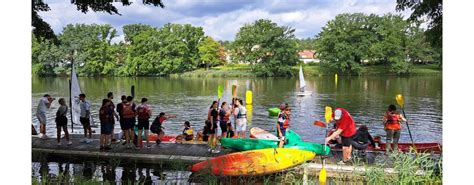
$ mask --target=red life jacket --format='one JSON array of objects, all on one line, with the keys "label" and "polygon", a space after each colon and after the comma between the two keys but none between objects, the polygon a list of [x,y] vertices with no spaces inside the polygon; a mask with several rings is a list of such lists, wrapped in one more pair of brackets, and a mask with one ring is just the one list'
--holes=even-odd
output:
[{"label": "red life jacket", "polygon": [[126,104],[123,104],[123,110],[122,114],[123,118],[134,118],[136,114],[133,110],[133,104],[128,103],[124,103]]},{"label": "red life jacket", "polygon": [[286,119],[283,124],[283,128],[285,128],[285,129],[289,127],[289,119]]},{"label": "red life jacket", "polygon": [[392,114],[392,113],[387,112],[387,121],[386,126],[385,124],[386,129],[393,130],[400,130],[401,128],[399,120],[399,115],[395,113]]},{"label": "red life jacket", "polygon": [[148,106],[139,106],[137,109],[138,119],[145,120],[149,119],[150,117],[149,112],[148,114],[149,109]]},{"label": "red life jacket", "polygon": [[107,123],[111,121],[111,117],[113,120],[113,116],[110,116],[107,112],[108,107],[104,106],[103,105],[100,109],[99,114],[99,118],[101,123]]}]

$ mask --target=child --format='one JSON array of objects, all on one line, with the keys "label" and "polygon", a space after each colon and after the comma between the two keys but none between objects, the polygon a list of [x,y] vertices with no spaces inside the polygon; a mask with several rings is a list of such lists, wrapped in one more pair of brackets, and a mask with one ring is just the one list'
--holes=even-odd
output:
[{"label": "child", "polygon": [[278,115],[278,119],[276,127],[277,127],[277,133],[280,140],[279,144],[279,148],[283,148],[283,144],[285,143],[285,136],[286,130],[289,126],[289,122],[290,118],[289,117],[290,113],[290,109],[287,103],[285,103],[280,105],[281,112]]},{"label": "child", "polygon": [[189,120],[188,122],[187,120],[184,124],[184,128],[182,134],[177,136],[176,141],[182,141],[184,139],[185,141],[189,141],[193,140],[194,137],[192,128],[191,128]]},{"label": "child", "polygon": [[233,128],[230,122],[228,122],[227,125],[227,130],[226,134],[227,133],[226,137],[228,138],[232,138],[236,135],[235,134],[233,130]]},{"label": "child", "polygon": [[99,111],[99,115],[101,127],[100,146],[100,150],[109,150],[111,149],[110,144],[110,140],[109,138],[112,132],[113,126],[114,109],[110,106],[111,102],[109,99],[103,99],[103,102],[101,107]]},{"label": "child", "polygon": [[392,151],[392,144],[393,146],[393,151],[398,152],[398,141],[400,137],[401,123],[399,122],[407,120],[400,114],[396,111],[396,106],[392,104],[390,105],[389,105],[388,109],[385,113],[383,118],[384,124],[385,122],[384,127],[386,131],[386,152],[390,152],[391,149]]},{"label": "child", "polygon": [[68,107],[67,106],[64,98],[60,98],[59,101],[60,106],[57,111],[55,120],[57,129],[57,144],[58,146],[61,145],[60,141],[61,127],[65,133],[66,140],[68,141],[68,145],[71,145],[72,143],[69,139],[69,134],[67,128],[67,123],[68,121],[66,116],[68,111]]},{"label": "child", "polygon": [[142,148],[143,147],[142,142],[142,130],[144,130],[144,133],[146,141],[146,147],[148,148],[150,147],[149,142],[148,134],[149,126],[149,118],[150,118],[152,114],[150,106],[147,103],[147,98],[142,98],[141,102],[142,104],[137,107],[137,117],[138,121],[137,130],[138,128],[137,144],[138,148]]}]

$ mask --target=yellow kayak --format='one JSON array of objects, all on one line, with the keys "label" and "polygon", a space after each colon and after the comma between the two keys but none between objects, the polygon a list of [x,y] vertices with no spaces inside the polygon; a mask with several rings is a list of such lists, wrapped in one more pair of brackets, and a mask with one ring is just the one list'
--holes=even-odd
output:
[{"label": "yellow kayak", "polygon": [[269,148],[256,150],[233,153],[217,157],[207,161],[203,161],[195,164],[191,167],[191,172],[211,172],[215,175],[232,176],[262,175],[278,172],[303,163],[307,161],[311,160],[315,157],[315,153],[308,151],[290,148]]}]

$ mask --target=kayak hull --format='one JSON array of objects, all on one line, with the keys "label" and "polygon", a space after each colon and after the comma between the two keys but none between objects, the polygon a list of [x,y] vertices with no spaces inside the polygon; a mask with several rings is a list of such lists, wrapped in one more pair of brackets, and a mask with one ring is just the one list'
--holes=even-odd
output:
[{"label": "kayak hull", "polygon": [[191,167],[191,172],[210,172],[215,175],[230,176],[242,176],[271,174],[303,163],[307,161],[312,160],[316,155],[312,152],[296,149],[278,148],[276,149],[264,149],[241,152],[233,153],[217,157],[207,161],[203,161],[195,164]]},{"label": "kayak hull", "polygon": [[277,116],[278,114],[281,110],[279,108],[275,107],[271,108],[269,108],[268,111],[269,115],[272,116]]},{"label": "kayak hull", "polygon": [[250,137],[253,138],[262,139],[278,141],[279,140],[278,137],[269,132],[262,129],[258,127],[254,127],[250,129]]},{"label": "kayak hull", "polygon": [[[439,143],[414,143],[417,152],[424,153],[433,153],[438,154],[442,153],[442,145]],[[367,147],[366,151],[373,152],[386,152],[386,143],[380,143],[379,146],[381,148],[376,148],[370,145]],[[400,151],[406,153],[406,152],[410,152],[410,151],[412,147],[412,143],[398,143],[399,152]],[[335,147],[331,147],[332,150],[338,151],[339,149]]]}]

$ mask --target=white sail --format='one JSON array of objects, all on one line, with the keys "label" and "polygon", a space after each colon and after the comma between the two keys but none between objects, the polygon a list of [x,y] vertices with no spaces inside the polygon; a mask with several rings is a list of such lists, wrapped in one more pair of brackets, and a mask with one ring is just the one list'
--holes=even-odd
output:
[{"label": "white sail", "polygon": [[81,91],[77,77],[74,66],[74,64],[72,64],[71,79],[71,92],[70,92],[72,103],[71,107],[72,111],[72,115],[71,115],[73,123],[75,124],[79,124],[80,122],[80,106],[79,95],[81,92]]},{"label": "white sail", "polygon": [[302,67],[300,64],[299,77],[300,91],[304,92],[305,90],[306,84],[304,79],[303,70],[302,72]]}]

